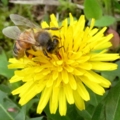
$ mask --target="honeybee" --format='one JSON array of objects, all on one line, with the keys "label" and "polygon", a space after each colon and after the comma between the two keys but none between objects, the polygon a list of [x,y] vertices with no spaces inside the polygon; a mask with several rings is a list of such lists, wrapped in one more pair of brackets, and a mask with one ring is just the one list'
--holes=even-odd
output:
[{"label": "honeybee", "polygon": [[[12,14],[11,13],[10,18],[12,21],[16,26],[10,26],[3,29],[2,31],[4,35],[12,39],[16,40],[13,48],[13,54],[15,58],[19,59],[23,57],[27,49],[33,48],[35,49],[39,47],[41,48],[45,56],[49,57],[48,54],[49,52],[50,54],[55,53],[55,55],[58,51],[59,47],[59,37],[55,36],[53,36],[47,31],[50,30],[58,30],[61,28],[52,27],[54,28],[48,28],[42,29],[37,25],[33,23],[29,20],[26,18],[25,18],[22,16],[16,14]],[[20,30],[18,26],[24,26],[30,28],[23,31]],[[38,30],[37,32],[34,32],[34,28]]]}]

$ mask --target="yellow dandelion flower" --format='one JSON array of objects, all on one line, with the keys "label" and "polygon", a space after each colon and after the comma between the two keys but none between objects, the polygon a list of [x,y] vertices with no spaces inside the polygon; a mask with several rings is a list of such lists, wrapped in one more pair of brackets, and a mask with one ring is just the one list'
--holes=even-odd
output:
[{"label": "yellow dandelion flower", "polygon": [[8,67],[14,69],[14,68],[19,70],[15,70],[15,74],[10,80],[11,83],[21,81],[23,82],[23,85],[16,89],[11,93],[14,95],[19,94],[20,99],[19,102],[22,106],[25,104],[38,94],[41,93],[40,98],[37,109],[37,113],[41,113],[43,111],[47,104],[49,104],[50,113],[55,114],[58,109],[61,116],[66,115],[67,109],[67,104],[75,104],[79,110],[85,110],[85,105],[84,101],[90,100],[90,97],[86,87],[90,88],[93,92],[99,95],[103,95],[105,92],[104,88],[108,88],[111,84],[110,81],[99,75],[94,71],[106,71],[115,70],[117,67],[117,65],[111,62],[119,58],[120,58],[118,54],[113,54],[107,53],[107,50],[111,45],[110,39],[114,36],[110,34],[106,37],[104,34],[106,27],[100,30],[97,28],[93,28],[95,20],[92,19],[90,26],[85,27],[85,17],[83,14],[78,20],[74,20],[73,16],[70,13],[70,21],[69,25],[67,19],[63,20],[61,26],[59,26],[58,22],[55,16],[53,14],[49,17],[51,18],[50,25],[45,22],[41,23],[42,28],[50,27],[54,27],[61,28],[58,30],[48,30],[52,35],[56,35],[59,39],[59,47],[58,54],[49,54],[50,58],[44,55],[41,50],[36,51],[32,50],[28,50],[30,54],[35,55],[31,59],[25,56],[18,60],[12,57],[9,61],[10,63]]}]

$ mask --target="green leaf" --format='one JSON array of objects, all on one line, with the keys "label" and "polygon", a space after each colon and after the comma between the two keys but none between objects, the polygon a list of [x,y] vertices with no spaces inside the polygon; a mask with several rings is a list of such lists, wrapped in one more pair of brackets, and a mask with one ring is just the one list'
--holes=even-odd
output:
[{"label": "green leaf", "polygon": [[48,104],[46,108],[45,107],[45,112],[48,118],[48,120],[84,120],[78,113],[76,110],[76,107],[73,105],[67,105],[68,107],[66,116],[60,116],[59,112],[57,110],[56,114],[50,114],[49,108]]},{"label": "green leaf", "polygon": [[84,120],[83,116],[82,116],[78,113],[82,111],[78,110],[76,106],[74,105],[68,105],[67,111],[67,115],[65,116],[68,116],[70,120]]},{"label": "green leaf", "polygon": [[3,120],[14,120],[12,116],[8,113],[4,107],[0,104],[0,119]]},{"label": "green leaf", "polygon": [[109,92],[105,99],[97,106],[95,111],[92,117],[92,120],[120,120],[120,115],[119,117],[120,109],[120,81],[117,85],[116,83],[116,86],[112,87]]},{"label": "green leaf", "polygon": [[102,9],[100,5],[97,0],[85,0],[84,3],[84,8],[85,6],[84,11],[85,15],[87,18],[88,19],[92,18],[99,19],[102,15]]},{"label": "green leaf", "polygon": [[[88,112],[87,108],[85,110],[81,111],[77,109],[77,111],[78,115],[82,117],[86,120],[91,120],[91,119],[94,108],[92,105],[89,105],[88,108],[91,110],[89,111]],[[91,111],[92,113],[90,113]],[[72,120],[72,119],[71,118],[71,120]],[[75,118],[75,120],[76,120],[76,119]],[[80,118],[80,120],[81,120],[81,119]]]},{"label": "green leaf", "polygon": [[4,6],[5,4],[5,6],[8,5],[8,0],[1,0]]},{"label": "green leaf", "polygon": [[92,93],[94,92],[89,89],[86,90],[89,92],[90,96],[90,100],[86,102],[84,103],[86,103],[86,107],[85,110],[82,111],[78,110],[77,109],[78,114],[84,118],[86,120],[91,120],[93,114],[95,110],[95,109],[104,98],[106,97],[107,93],[107,91],[103,96],[97,95],[94,93]]},{"label": "green leaf", "polygon": [[14,120],[26,120],[26,106],[23,106],[20,110],[19,114],[18,112]]},{"label": "green leaf", "polygon": [[97,95],[91,90],[88,88],[87,87],[87,91],[88,91],[90,95],[90,99],[87,103],[95,107],[98,105],[102,98],[103,99],[102,97],[103,97],[104,96],[100,97],[102,96]]},{"label": "green leaf", "polygon": [[116,21],[116,19],[114,17],[110,16],[102,16],[101,18],[95,21],[95,26],[100,27],[108,26],[113,25]]},{"label": "green leaf", "polygon": [[1,47],[0,52],[1,50],[0,55],[0,74],[8,78],[11,78],[9,77],[13,76],[13,74],[14,70],[8,69],[7,64],[8,66],[8,61],[5,53],[2,49]]},{"label": "green leaf", "polygon": [[36,97],[32,99],[26,104],[26,109],[27,113],[31,108],[31,110],[36,111],[37,106],[34,105],[39,102],[39,98]]},{"label": "green leaf", "polygon": [[44,117],[38,117],[29,119],[27,120],[44,120]]},{"label": "green leaf", "polygon": [[11,91],[10,87],[7,85],[1,84],[0,86],[0,90],[6,93],[10,93]]},{"label": "green leaf", "polygon": [[104,96],[100,96],[95,94],[96,93],[92,93],[94,92],[89,89],[86,90],[89,92],[90,96],[90,101],[86,102],[86,106],[85,110],[82,111],[78,110],[77,111],[79,115],[80,116],[81,116],[86,120],[91,120],[93,114],[96,107],[104,97],[105,95],[104,93]]},{"label": "green leaf", "polygon": [[[1,106],[0,111],[0,119],[3,120],[13,120],[15,119],[11,119],[15,117],[14,116],[18,115],[16,114],[19,109],[17,105],[10,99],[8,98],[8,94],[4,93],[5,92],[0,91],[0,106],[1,104],[0,108]],[[15,110],[11,112],[8,111],[11,109]],[[7,118],[5,119],[6,115],[7,117],[11,117],[8,119]],[[4,117],[4,119],[1,118]]]},{"label": "green leaf", "polygon": [[120,12],[120,6],[119,1],[115,0],[113,1],[114,3],[114,8],[119,10]]},{"label": "green leaf", "polygon": [[48,106],[45,108],[45,112],[48,118],[48,120],[69,120],[71,119],[67,116],[60,116],[58,112],[55,114],[50,114],[49,108]]}]

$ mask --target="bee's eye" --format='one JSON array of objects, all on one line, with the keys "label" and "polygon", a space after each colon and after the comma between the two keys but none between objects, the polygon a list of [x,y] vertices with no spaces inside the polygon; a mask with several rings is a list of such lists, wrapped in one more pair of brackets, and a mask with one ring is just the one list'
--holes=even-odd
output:
[{"label": "bee's eye", "polygon": [[56,38],[55,40],[54,38],[53,43],[55,46],[58,46],[59,42]]},{"label": "bee's eye", "polygon": [[54,49],[52,45],[49,45],[47,48],[47,52],[52,53]]}]

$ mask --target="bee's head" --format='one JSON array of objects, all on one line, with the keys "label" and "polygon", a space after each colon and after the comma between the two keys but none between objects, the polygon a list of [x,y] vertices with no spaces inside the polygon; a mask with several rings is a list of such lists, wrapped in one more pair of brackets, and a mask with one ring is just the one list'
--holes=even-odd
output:
[{"label": "bee's head", "polygon": [[48,42],[51,41],[52,41],[51,36],[48,32],[44,31],[39,31],[41,32],[38,32],[36,40],[39,45],[43,47],[47,46]]},{"label": "bee's head", "polygon": [[57,50],[59,42],[57,39],[53,39],[53,41],[50,40],[48,43],[47,48],[46,49],[48,53],[53,53]]}]

